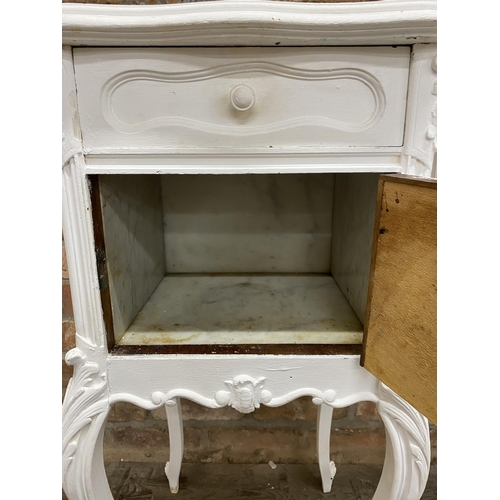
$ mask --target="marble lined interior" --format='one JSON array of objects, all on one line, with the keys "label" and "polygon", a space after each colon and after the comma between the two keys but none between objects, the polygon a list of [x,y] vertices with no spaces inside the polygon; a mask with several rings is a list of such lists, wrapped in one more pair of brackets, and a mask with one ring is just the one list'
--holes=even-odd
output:
[{"label": "marble lined interior", "polygon": [[332,221],[334,176],[330,174],[309,174],[302,175],[161,175],[163,201],[166,268],[168,273],[321,273],[330,272],[331,235]]},{"label": "marble lined interior", "polygon": [[378,183],[378,174],[337,174],[335,181],[335,197],[333,215],[332,262],[331,272],[343,293],[348,300],[360,321],[364,323],[365,319],[370,269]]},{"label": "marble lined interior", "polygon": [[324,343],[360,343],[366,305],[378,174],[295,174],[291,175],[138,175],[102,175],[100,180],[108,270],[116,341],[125,344],[160,343],[290,343],[301,342]]},{"label": "marble lined interior", "polygon": [[363,327],[341,292],[331,275],[170,275],[164,278],[142,310],[136,317],[119,343],[121,345],[166,344],[203,344],[314,343],[357,344],[362,343]]},{"label": "marble lined interior", "polygon": [[165,269],[160,184],[154,176],[101,175],[99,181],[101,198],[106,250],[106,259],[112,307],[113,322],[115,338],[119,339],[156,288],[165,275]]}]

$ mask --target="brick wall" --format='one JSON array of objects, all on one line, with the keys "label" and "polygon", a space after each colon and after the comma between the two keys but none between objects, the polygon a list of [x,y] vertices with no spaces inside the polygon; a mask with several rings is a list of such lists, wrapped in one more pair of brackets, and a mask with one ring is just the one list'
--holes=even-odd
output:
[{"label": "brick wall", "polygon": [[[317,461],[315,450],[317,406],[313,405],[310,398],[302,398],[279,408],[262,407],[251,414],[242,414],[231,408],[216,410],[204,408],[186,400],[182,401],[185,440],[184,462],[265,463],[272,460],[278,463],[308,463]],[[148,411],[127,403],[119,403],[114,405],[109,416],[105,434],[104,455],[106,461],[166,461],[168,457],[168,433],[164,408]],[[384,428],[374,404],[363,402],[344,409],[335,409],[332,423],[331,446],[332,458],[336,463],[363,464],[382,464],[385,452],[385,437]],[[65,353],[75,345],[75,328],[71,300],[71,295],[63,241],[62,248],[62,340],[63,361]],[[178,3],[188,0],[64,0],[69,2],[109,4],[155,4]],[[62,377],[64,391],[73,370],[63,362]],[[432,457],[436,461],[437,428],[431,425]],[[347,0],[300,0],[298,1],[337,2]],[[350,0],[355,1],[373,1],[369,0]]]}]

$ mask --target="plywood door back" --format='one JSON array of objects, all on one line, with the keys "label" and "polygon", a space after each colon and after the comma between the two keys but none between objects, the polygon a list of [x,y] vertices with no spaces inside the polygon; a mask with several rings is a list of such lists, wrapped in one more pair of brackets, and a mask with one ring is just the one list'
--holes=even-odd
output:
[{"label": "plywood door back", "polygon": [[418,179],[400,175],[382,175],[379,180],[374,239],[361,364],[368,370],[436,424],[436,350],[437,320],[437,183],[433,180]]}]

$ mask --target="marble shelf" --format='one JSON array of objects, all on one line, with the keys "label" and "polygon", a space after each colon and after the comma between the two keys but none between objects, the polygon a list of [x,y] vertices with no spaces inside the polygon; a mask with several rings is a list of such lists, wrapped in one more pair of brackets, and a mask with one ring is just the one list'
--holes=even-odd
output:
[{"label": "marble shelf", "polygon": [[236,344],[362,344],[363,327],[331,275],[323,274],[251,275],[192,275],[167,275],[162,281],[117,344],[121,345]]}]

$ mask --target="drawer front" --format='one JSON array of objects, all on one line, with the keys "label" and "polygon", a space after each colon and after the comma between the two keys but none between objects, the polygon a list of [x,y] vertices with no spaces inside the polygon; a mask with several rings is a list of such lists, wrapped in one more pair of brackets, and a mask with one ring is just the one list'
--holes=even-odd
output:
[{"label": "drawer front", "polygon": [[182,151],[199,148],[256,149],[278,148],[288,150],[319,148],[394,146],[402,146],[410,53],[409,47],[291,48],[248,48],[76,48],[74,54],[78,100],[85,150],[90,153],[104,153],[124,149],[128,151]]}]

